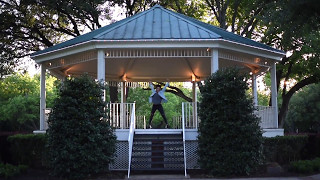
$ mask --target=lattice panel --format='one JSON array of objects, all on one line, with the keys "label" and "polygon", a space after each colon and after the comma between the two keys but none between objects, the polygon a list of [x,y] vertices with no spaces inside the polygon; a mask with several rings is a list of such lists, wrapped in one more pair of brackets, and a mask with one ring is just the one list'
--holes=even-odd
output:
[{"label": "lattice panel", "polygon": [[126,141],[118,141],[116,144],[116,156],[113,164],[110,164],[110,169],[113,170],[127,170],[128,168],[128,142]]},{"label": "lattice panel", "polygon": [[[116,156],[115,160],[113,164],[110,164],[110,169],[113,170],[127,170],[128,168],[128,142],[126,141],[118,141],[116,145]],[[186,159],[187,169],[199,169],[198,160],[197,150],[198,148],[198,142],[196,141],[186,141]],[[164,160],[169,161],[174,160],[170,158],[166,158],[166,156],[183,155],[183,153],[177,153],[165,152],[165,156]],[[135,152],[136,154],[134,155],[138,155],[149,156],[152,154],[149,152]],[[166,165],[166,168],[180,168],[181,165]],[[143,165],[134,168],[150,168],[150,165],[143,164]],[[150,158],[145,158],[144,161],[150,161]],[[177,158],[175,160],[179,159],[181,158]]]},{"label": "lattice panel", "polygon": [[186,141],[186,161],[187,169],[198,169],[200,168],[198,164],[198,156],[197,152],[198,148],[198,142],[196,141]]}]

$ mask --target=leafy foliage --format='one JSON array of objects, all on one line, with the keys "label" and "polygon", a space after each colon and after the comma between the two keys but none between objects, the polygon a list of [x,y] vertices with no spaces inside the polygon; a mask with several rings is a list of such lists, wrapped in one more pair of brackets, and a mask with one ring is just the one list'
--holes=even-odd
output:
[{"label": "leafy foliage", "polygon": [[[40,87],[39,76],[30,77],[28,74],[14,74],[12,75],[0,80],[0,130],[5,131],[32,131],[38,128],[39,120],[39,95]],[[47,76],[46,79],[47,102],[47,107],[52,107],[53,101],[57,96],[57,85],[58,87],[57,79],[51,76]]]},{"label": "leafy foliage", "polygon": [[164,7],[170,9],[171,9],[179,13],[184,14],[188,16],[193,17],[197,19],[204,19],[204,18],[207,14],[206,10],[208,10],[207,6],[204,4],[202,0],[193,1],[183,0],[174,0],[176,1],[168,0],[149,0],[141,1],[121,0],[111,0],[112,3],[124,8],[125,8],[125,13],[127,17],[138,13],[142,11],[144,11],[157,4],[159,4]]},{"label": "leafy foliage", "polygon": [[0,163],[0,177],[4,177],[5,179],[10,178],[14,176],[18,175],[23,172],[27,170],[27,166],[23,165],[13,166],[15,165],[8,164],[4,164]]},{"label": "leafy foliage", "polygon": [[289,103],[293,94],[302,88],[310,84],[316,83],[320,81],[320,66],[319,62],[320,54],[320,49],[318,45],[320,41],[319,11],[320,5],[319,1],[311,0],[302,1],[294,0],[293,1],[287,0],[281,0],[276,2],[272,9],[270,8],[263,19],[268,27],[266,32],[264,34],[263,42],[274,46],[287,52],[289,52],[287,57],[284,57],[277,65],[277,87],[280,87],[280,81],[288,82],[291,78],[297,82],[289,87],[285,82],[279,93],[282,97],[282,103],[279,112],[279,119],[280,127],[283,127],[287,113]]},{"label": "leafy foliage", "polygon": [[39,96],[35,95],[27,96],[22,96],[20,95],[9,99],[2,107],[0,111],[2,115],[0,118],[1,124],[4,126],[0,129],[13,130],[34,130],[38,128],[39,126],[39,98],[40,100]]},{"label": "leafy foliage", "polygon": [[279,137],[265,138],[264,141],[264,153],[267,161],[270,162],[277,162],[280,164],[287,164],[292,161],[294,161],[301,160],[302,156],[302,152],[308,142],[308,137],[306,136],[277,136]]},{"label": "leafy foliage", "polygon": [[13,158],[14,164],[22,164],[27,165],[30,167],[37,167],[42,166],[45,162],[45,157],[44,159],[45,151],[45,145],[47,141],[46,136],[43,134],[16,134],[18,135],[9,136],[8,139],[9,143],[10,141],[11,153]]},{"label": "leafy foliage", "polygon": [[246,94],[247,86],[244,75],[240,74],[238,70],[234,69],[227,69],[218,71],[205,80],[204,85],[200,86],[201,91],[201,95],[199,116],[201,120],[200,124],[198,140],[199,144],[199,148],[200,166],[210,171],[214,175],[222,176],[231,175],[240,175],[249,174],[255,171],[262,162],[262,133],[259,126],[259,119],[253,113],[253,109],[252,99],[248,98]]},{"label": "leafy foliage", "polygon": [[289,171],[293,172],[302,173],[311,173],[320,172],[320,158],[316,158],[312,160],[303,160],[292,162],[290,164]]},{"label": "leafy foliage", "polygon": [[1,43],[0,50],[0,78],[4,75],[9,74],[18,62],[18,59],[26,56],[45,47],[49,47],[69,37],[74,37],[78,36],[86,29],[93,30],[101,26],[99,20],[101,18],[108,18],[109,10],[101,6],[106,2],[102,0],[80,1],[82,0],[29,0],[27,1],[11,0],[0,1],[1,12],[0,10],[0,30],[1,28],[0,39]]},{"label": "leafy foliage", "polygon": [[298,131],[299,132],[320,133],[320,120],[319,116],[320,112],[320,84],[314,84],[304,88],[292,97],[292,99],[289,105],[289,109],[285,124],[285,130],[288,132],[294,132]]},{"label": "leafy foliage", "polygon": [[91,79],[87,74],[78,78],[66,79],[60,91],[58,99],[57,99],[53,108],[53,112],[49,117],[49,128],[47,132],[48,136],[48,153],[49,165],[52,171],[52,175],[72,179],[82,179],[97,173],[102,172],[108,169],[108,165],[112,160],[114,155],[116,138],[110,125],[103,120],[105,104],[101,98],[103,86]]}]

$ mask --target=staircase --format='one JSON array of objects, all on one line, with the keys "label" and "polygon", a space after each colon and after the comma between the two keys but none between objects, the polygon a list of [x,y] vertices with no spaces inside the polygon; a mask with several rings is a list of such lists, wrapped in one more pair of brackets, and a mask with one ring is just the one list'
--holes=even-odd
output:
[{"label": "staircase", "polygon": [[131,173],[162,173],[163,171],[175,173],[179,172],[184,173],[184,160],[183,139],[182,132],[166,132],[152,131],[147,133],[143,133],[135,132],[134,137],[132,156],[131,163]]}]

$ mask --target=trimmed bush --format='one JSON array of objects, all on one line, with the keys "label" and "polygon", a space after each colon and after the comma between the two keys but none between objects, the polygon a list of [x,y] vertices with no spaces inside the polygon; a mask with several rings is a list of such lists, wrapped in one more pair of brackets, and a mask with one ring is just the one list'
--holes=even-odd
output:
[{"label": "trimmed bush", "polygon": [[317,134],[308,134],[308,142],[303,150],[302,157],[304,159],[313,159],[317,157],[320,157],[320,134],[316,135]]},{"label": "trimmed bush", "polygon": [[0,177],[3,177],[7,179],[20,174],[21,173],[27,170],[27,166],[23,165],[13,166],[15,165],[8,164],[4,164],[0,163]]},{"label": "trimmed bush", "polygon": [[30,167],[39,167],[43,165],[44,155],[45,149],[46,139],[45,135],[41,134],[18,134],[16,135],[10,136],[9,135],[8,140],[10,143],[12,157],[14,164],[22,164],[27,165]]},{"label": "trimmed bush", "polygon": [[252,99],[246,95],[247,85],[245,76],[235,69],[220,70],[205,80],[204,85],[200,86],[201,95],[199,116],[201,120],[198,139],[199,139],[199,161],[201,168],[209,170],[211,174],[218,176],[239,175],[246,175],[255,171],[263,163],[262,146],[262,133],[259,124],[260,119],[253,114],[254,109]]},{"label": "trimmed bush", "polygon": [[277,162],[280,164],[287,164],[292,161],[294,161],[301,160],[301,156],[302,152],[306,145],[308,141],[308,137],[306,136],[277,136],[279,137],[265,138],[264,141],[264,153],[267,161],[270,162]]},{"label": "trimmed bush", "polygon": [[289,167],[289,171],[293,172],[302,173],[311,173],[320,172],[320,158],[317,158],[313,160],[303,160],[291,162]]},{"label": "trimmed bush", "polygon": [[105,104],[102,99],[103,92],[102,90],[104,87],[86,75],[76,78],[66,79],[61,87],[59,95],[54,105],[53,110],[49,117],[49,128],[47,132],[48,138],[48,155],[49,165],[52,175],[69,179],[82,179],[90,176],[94,174],[106,171],[110,162],[112,161],[114,155],[116,138],[112,129],[108,123],[104,120],[104,112]]}]

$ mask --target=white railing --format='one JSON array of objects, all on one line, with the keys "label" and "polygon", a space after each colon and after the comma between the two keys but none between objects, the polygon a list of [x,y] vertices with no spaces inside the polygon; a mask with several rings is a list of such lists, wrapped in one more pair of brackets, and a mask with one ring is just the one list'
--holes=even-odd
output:
[{"label": "white railing", "polygon": [[138,116],[137,114],[136,119],[136,124],[135,128],[138,129],[146,129],[147,125],[146,118],[145,116]]},{"label": "white railing", "polygon": [[118,129],[129,129],[130,124],[130,118],[132,110],[134,103],[110,103],[108,104],[107,105],[107,118],[109,121],[111,126]]},{"label": "white railing", "polygon": [[172,129],[182,129],[182,116],[177,116],[179,117],[173,117],[172,120]]},{"label": "white railing", "polygon": [[185,111],[184,103],[182,103],[182,127],[183,143],[184,159],[184,169],[185,177],[187,176],[186,169],[186,155],[185,140],[185,118],[184,114],[185,116],[185,112],[184,109]]},{"label": "white railing", "polygon": [[46,108],[45,111],[45,117],[44,130],[47,130],[48,128],[48,122],[49,116],[52,110],[52,108]]},{"label": "white railing", "polygon": [[129,148],[129,155],[128,153],[129,157],[128,170],[128,178],[130,178],[130,172],[131,164],[132,150],[133,146],[133,142],[135,127],[135,105],[133,102],[131,110],[130,123],[130,127],[128,140]]},{"label": "white railing", "polygon": [[194,102],[183,102],[182,104],[182,108],[183,110],[182,115],[184,118],[185,128],[190,129],[197,129],[198,127],[199,119],[197,115],[197,109],[196,105],[198,105]]},{"label": "white railing", "polygon": [[256,109],[254,113],[259,117],[261,118],[260,127],[263,128],[275,128],[277,127],[276,122],[277,124],[275,117],[275,108],[270,106],[255,106]]}]

